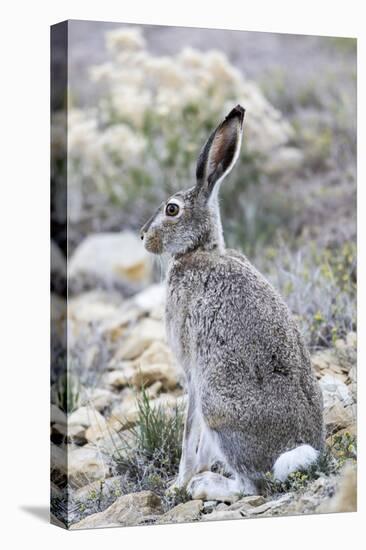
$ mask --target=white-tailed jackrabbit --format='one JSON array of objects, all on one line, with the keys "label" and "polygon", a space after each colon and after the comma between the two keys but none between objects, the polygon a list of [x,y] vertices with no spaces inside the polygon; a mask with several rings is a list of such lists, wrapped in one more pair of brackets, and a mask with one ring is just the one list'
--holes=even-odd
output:
[{"label": "white-tailed jackrabbit", "polygon": [[[186,487],[193,498],[230,500],[235,493],[256,493],[264,474],[272,469],[276,479],[283,480],[293,471],[307,467],[316,460],[323,445],[322,397],[311,368],[310,357],[297,327],[285,303],[274,289],[240,252],[225,249],[217,197],[220,183],[232,168],[239,154],[245,109],[238,105],[214,131],[200,153],[196,172],[197,180],[194,187],[177,193],[164,202],[141,230],[146,249],[154,254],[167,253],[171,256],[167,277],[166,326],[169,343],[185,373],[188,393],[188,407],[182,446],[182,455],[176,487]],[[217,459],[223,462],[229,473],[226,477],[210,470],[211,464]]]}]

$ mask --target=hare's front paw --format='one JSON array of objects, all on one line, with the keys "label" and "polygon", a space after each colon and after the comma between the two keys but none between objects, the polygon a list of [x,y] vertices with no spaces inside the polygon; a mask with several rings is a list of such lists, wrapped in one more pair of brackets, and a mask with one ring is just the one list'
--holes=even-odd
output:
[{"label": "hare's front paw", "polygon": [[227,478],[219,474],[212,472],[204,472],[193,477],[190,481],[187,487],[187,491],[192,499],[214,500],[233,503],[239,499],[239,492],[240,494],[239,486],[236,480]]},{"label": "hare's front paw", "polygon": [[176,479],[173,480],[165,492],[166,496],[170,497],[174,497],[175,496],[186,489],[187,484],[189,480],[185,481],[182,477],[178,475]]}]

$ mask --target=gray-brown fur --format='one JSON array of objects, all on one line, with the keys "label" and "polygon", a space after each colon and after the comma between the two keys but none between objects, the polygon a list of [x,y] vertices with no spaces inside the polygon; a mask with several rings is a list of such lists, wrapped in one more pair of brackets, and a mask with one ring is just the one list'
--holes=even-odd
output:
[{"label": "gray-brown fur", "polygon": [[[239,150],[244,111],[238,105],[210,137],[200,156],[197,171],[199,178],[195,187],[175,195],[162,205],[141,231],[146,248],[155,253],[169,252],[171,256],[167,279],[166,324],[169,343],[186,374],[190,406],[183,448],[186,455],[180,484],[185,484],[195,471],[190,471],[188,455],[198,449],[203,422],[206,431],[216,440],[225,461],[234,474],[253,481],[271,468],[281,454],[302,444],[308,444],[320,451],[323,444],[322,398],[317,382],[312,372],[309,355],[298,329],[285,303],[275,290],[241,253],[224,248],[217,196],[219,182],[232,168]],[[164,213],[169,200],[180,204],[179,216],[171,218]],[[194,428],[197,432],[194,441],[190,433]],[[232,143],[234,135],[236,148]]]}]

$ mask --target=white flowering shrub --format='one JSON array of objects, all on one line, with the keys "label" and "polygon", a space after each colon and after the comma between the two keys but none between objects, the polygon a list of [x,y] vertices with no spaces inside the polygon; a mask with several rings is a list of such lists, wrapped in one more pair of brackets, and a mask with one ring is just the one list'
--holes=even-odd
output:
[{"label": "white flowering shrub", "polygon": [[97,86],[101,93],[94,109],[78,109],[70,105],[68,124],[68,172],[70,219],[78,223],[88,209],[96,209],[102,204],[117,204],[126,214],[133,213],[138,205],[141,218],[151,209],[151,204],[157,204],[168,194],[194,183],[195,161],[199,151],[209,134],[222,118],[239,102],[246,109],[244,145],[240,161],[242,166],[235,170],[231,181],[234,189],[244,190],[246,184],[268,170],[286,169],[285,159],[291,156],[291,163],[298,161],[297,152],[286,146],[292,136],[292,128],[266,99],[256,84],[245,79],[219,51],[202,52],[187,48],[174,56],[153,56],[147,50],[140,30],[123,28],[108,32],[106,38],[110,57],[108,62],[90,69],[91,85]]}]

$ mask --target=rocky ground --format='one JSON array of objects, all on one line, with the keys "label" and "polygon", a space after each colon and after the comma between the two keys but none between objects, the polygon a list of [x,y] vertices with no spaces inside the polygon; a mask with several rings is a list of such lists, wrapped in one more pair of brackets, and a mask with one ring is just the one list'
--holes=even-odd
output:
[{"label": "rocky ground", "polygon": [[[164,493],[177,468],[177,456],[161,457],[156,461],[159,433],[152,434],[150,425],[142,437],[142,431],[147,425],[141,417],[147,411],[144,399],[148,398],[148,415],[163,432],[173,417],[179,433],[185,404],[181,375],[167,345],[163,321],[164,284],[152,283],[152,266],[136,235],[126,232],[120,234],[91,236],[76,249],[69,263],[69,289],[71,296],[68,303],[55,291],[52,296],[53,376],[51,420],[52,462],[52,510],[54,522],[59,523],[68,515],[68,526],[74,529],[109,526],[225,519],[356,510],[356,335],[352,331],[344,338],[335,340],[332,347],[321,349],[312,356],[313,365],[323,392],[327,440],[327,454],[312,472],[295,474],[287,484],[277,485],[268,476],[268,490],[265,495],[252,497],[237,495],[232,502],[204,502],[200,500],[189,500],[183,494],[169,500]],[[65,264],[59,250],[53,246],[53,278],[60,287],[65,273]],[[68,347],[68,367],[69,381],[66,385],[63,369],[65,357],[61,354],[67,337]],[[180,453],[173,432],[165,431],[170,439],[169,453]],[[145,463],[147,446],[152,458]]]}]

